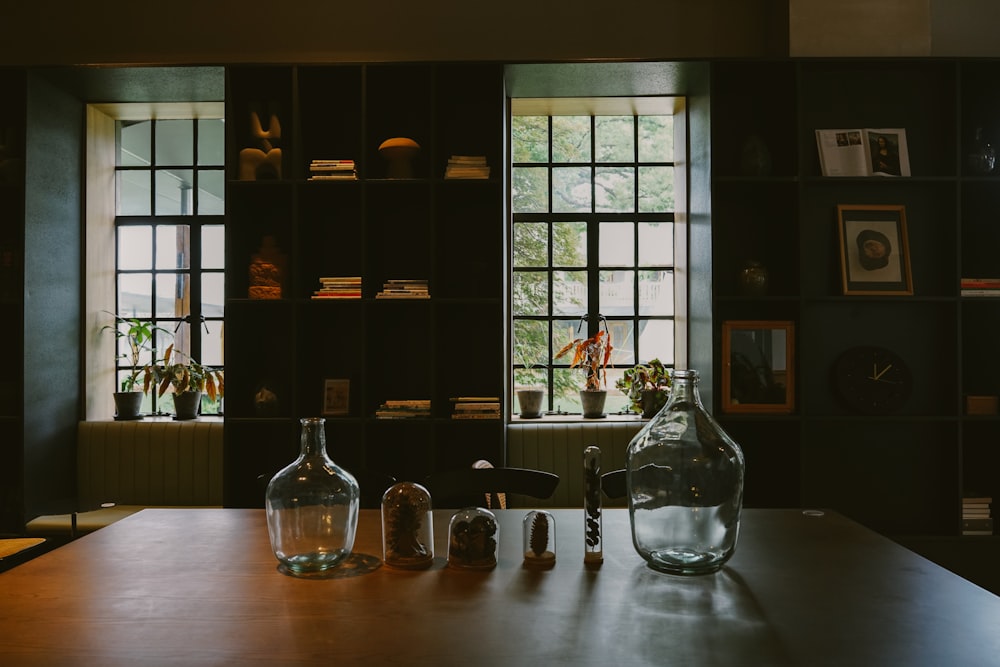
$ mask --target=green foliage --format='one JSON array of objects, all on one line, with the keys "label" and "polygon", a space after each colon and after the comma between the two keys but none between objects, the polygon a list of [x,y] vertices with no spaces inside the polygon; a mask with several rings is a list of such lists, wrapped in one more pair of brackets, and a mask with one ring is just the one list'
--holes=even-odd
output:
[{"label": "green foliage", "polygon": [[642,395],[644,390],[658,390],[655,408],[659,410],[665,403],[670,389],[670,379],[668,371],[659,359],[653,359],[647,364],[639,364],[630,369],[625,370],[622,377],[616,383],[616,387],[628,397],[632,411],[639,413],[643,412]]},{"label": "green foliage", "polygon": [[128,346],[128,352],[119,353],[116,358],[124,360],[131,368],[129,375],[122,380],[120,391],[125,392],[135,391],[139,377],[145,369],[141,366],[141,358],[144,353],[149,353],[152,357],[155,364],[155,351],[152,346],[154,332],[168,333],[162,328],[153,326],[151,322],[143,321],[137,318],[126,318],[109,312],[115,319],[115,324],[102,327],[101,331],[111,331],[119,341],[124,341]]}]

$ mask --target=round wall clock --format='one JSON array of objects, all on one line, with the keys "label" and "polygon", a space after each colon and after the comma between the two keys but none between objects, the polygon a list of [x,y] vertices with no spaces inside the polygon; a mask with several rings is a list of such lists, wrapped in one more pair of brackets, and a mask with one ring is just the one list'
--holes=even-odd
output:
[{"label": "round wall clock", "polygon": [[912,388],[912,376],[906,362],[895,353],[887,349],[875,346],[858,346],[847,349],[839,356],[834,366],[834,380],[838,394],[847,407],[860,413],[875,415],[888,414],[902,407],[910,395]]}]

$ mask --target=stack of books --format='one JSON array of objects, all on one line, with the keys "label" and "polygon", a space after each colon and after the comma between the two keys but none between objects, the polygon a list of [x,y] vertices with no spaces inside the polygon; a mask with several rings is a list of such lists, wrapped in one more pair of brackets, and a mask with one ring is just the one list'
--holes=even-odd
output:
[{"label": "stack of books", "polygon": [[974,297],[1000,297],[1000,278],[962,278],[960,283],[961,291],[961,296]]},{"label": "stack of books", "polygon": [[425,279],[390,279],[383,284],[383,290],[376,294],[376,299],[425,299],[430,298],[428,286],[428,281]]},{"label": "stack of books", "polygon": [[311,175],[309,180],[356,180],[357,177],[354,160],[346,159],[335,159],[327,160],[317,159],[310,162],[310,171]]},{"label": "stack of books", "polygon": [[453,410],[452,419],[500,419],[500,402],[498,397],[454,397],[450,399],[453,404]]},{"label": "stack of books", "polygon": [[362,295],[362,277],[350,276],[348,277],[322,277],[319,279],[320,283],[320,289],[313,292],[312,299],[360,299]]},{"label": "stack of books", "polygon": [[376,419],[402,419],[425,418],[430,417],[431,413],[431,401],[428,399],[408,399],[406,400],[388,400],[381,404],[375,414]]},{"label": "stack of books", "polygon": [[445,179],[488,179],[490,174],[490,167],[487,165],[485,156],[469,156],[453,155],[448,161],[446,168],[445,175]]},{"label": "stack of books", "polygon": [[992,497],[964,497],[962,509],[962,535],[993,535],[993,521],[991,511]]}]

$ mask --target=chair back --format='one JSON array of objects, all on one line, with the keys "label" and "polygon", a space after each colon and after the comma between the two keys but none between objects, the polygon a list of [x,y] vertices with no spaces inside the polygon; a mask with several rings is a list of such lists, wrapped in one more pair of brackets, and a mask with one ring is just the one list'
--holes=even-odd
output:
[{"label": "chair back", "polygon": [[623,498],[627,495],[626,480],[626,471],[621,469],[604,473],[601,478],[601,484],[603,493],[610,499],[616,499]]},{"label": "chair back", "polygon": [[483,466],[479,461],[480,467],[444,470],[432,474],[426,478],[424,485],[431,494],[432,502],[435,507],[454,507],[479,506],[485,502],[487,508],[505,509],[506,505],[505,493],[514,493],[541,499],[551,497],[559,482],[559,476],[553,473],[537,470],[521,468]]}]

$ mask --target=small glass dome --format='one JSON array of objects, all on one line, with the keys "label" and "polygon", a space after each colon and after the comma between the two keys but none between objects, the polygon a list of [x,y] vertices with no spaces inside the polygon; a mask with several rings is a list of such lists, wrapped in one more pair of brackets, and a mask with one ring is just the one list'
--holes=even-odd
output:
[{"label": "small glass dome", "polygon": [[449,526],[449,541],[448,566],[466,569],[492,569],[496,567],[499,541],[499,526],[495,515],[485,508],[471,507],[460,510],[452,516]]},{"label": "small glass dome", "polygon": [[523,541],[524,563],[525,567],[537,569],[549,569],[555,565],[556,557],[555,520],[552,514],[543,510],[534,510],[527,513],[523,521]]},{"label": "small glass dome", "polygon": [[388,566],[404,569],[426,569],[432,564],[434,556],[433,521],[430,495],[426,488],[413,482],[401,482],[392,486],[384,493],[381,506],[383,549],[383,561]]}]

